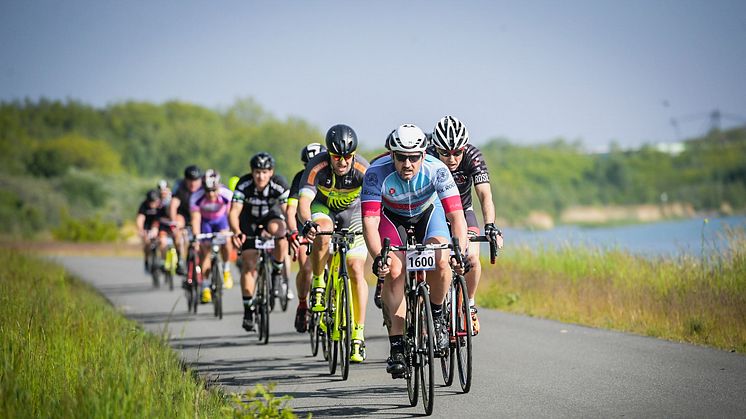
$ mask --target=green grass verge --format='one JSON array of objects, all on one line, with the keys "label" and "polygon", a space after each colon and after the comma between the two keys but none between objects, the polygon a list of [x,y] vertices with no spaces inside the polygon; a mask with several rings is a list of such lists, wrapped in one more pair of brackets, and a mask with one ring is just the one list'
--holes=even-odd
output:
[{"label": "green grass verge", "polygon": [[14,250],[0,249],[0,329],[0,411],[4,417],[22,418],[53,417],[189,418],[208,417],[293,417],[292,411],[284,405],[288,398],[276,398],[262,386],[248,392],[246,397],[222,395],[217,389],[208,389],[203,382],[184,367],[176,355],[162,339],[146,332],[135,323],[123,317],[97,293],[85,284],[67,275],[61,267],[48,262],[26,256]]},{"label": "green grass verge", "polygon": [[483,261],[483,273],[476,299],[479,305],[511,312],[597,327],[607,328],[678,341],[700,344],[746,353],[746,235],[743,230],[727,231],[729,246],[725,249],[708,249],[699,257],[658,258],[653,260],[621,251],[604,251],[588,248],[567,246],[534,250],[526,248],[506,249],[494,267]]}]

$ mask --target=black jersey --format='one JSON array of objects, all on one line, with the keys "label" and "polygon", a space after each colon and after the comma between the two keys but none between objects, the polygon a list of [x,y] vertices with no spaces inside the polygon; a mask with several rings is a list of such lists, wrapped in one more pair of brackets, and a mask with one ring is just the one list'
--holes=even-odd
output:
[{"label": "black jersey", "polygon": [[305,170],[301,170],[295,175],[291,183],[288,200],[295,200],[297,206],[297,201],[299,198],[300,187],[303,174]]},{"label": "black jersey", "polygon": [[140,205],[137,213],[145,216],[144,228],[147,230],[153,227],[153,223],[167,217],[166,211],[165,207],[161,206],[155,208],[151,208],[148,204],[148,200],[144,200]]},{"label": "black jersey", "polygon": [[276,175],[272,176],[267,186],[261,191],[257,190],[252,176],[250,173],[241,177],[238,182],[234,191],[232,201],[243,204],[242,211],[240,217],[243,220],[251,221],[262,217],[272,210],[281,212],[280,205],[286,203],[289,195],[289,187],[286,181],[282,176]]},{"label": "black jersey", "polygon": [[[463,208],[467,209],[472,207],[472,201],[471,192],[472,184],[476,185],[490,182],[487,166],[480,150],[471,144],[467,144],[464,150],[464,154],[460,163],[454,172],[452,170],[452,175],[459,190]],[[434,146],[430,146],[427,150],[428,154],[440,158]]]},{"label": "black jersey", "polygon": [[188,224],[191,219],[190,206],[190,201],[192,193],[187,186],[187,182],[183,180],[179,181],[175,191],[172,196],[180,200],[179,206],[176,213],[182,215]]}]

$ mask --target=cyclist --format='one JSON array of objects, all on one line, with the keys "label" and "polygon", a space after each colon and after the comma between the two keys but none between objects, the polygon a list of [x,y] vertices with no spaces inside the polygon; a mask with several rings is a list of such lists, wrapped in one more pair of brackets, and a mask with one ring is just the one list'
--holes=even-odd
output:
[{"label": "cyclist", "polygon": [[[484,234],[496,238],[498,248],[502,248],[503,244],[502,234],[495,224],[495,210],[492,198],[488,169],[480,150],[469,143],[469,134],[465,125],[459,120],[452,116],[445,116],[437,122],[434,128],[428,153],[438,158],[448,167],[459,190],[470,237],[479,235],[480,231],[472,204],[471,190],[473,185],[480,203],[484,222]],[[478,243],[471,243],[468,250],[468,257],[472,269],[465,276],[467,287],[474,335],[479,333],[479,323],[474,298],[481,274],[481,266],[479,262],[479,253],[480,247]]]},{"label": "cyclist", "polygon": [[167,214],[169,208],[172,195],[172,191],[168,185],[168,182],[164,179],[160,179],[157,184],[157,189],[160,195],[161,205],[165,207]]},{"label": "cyclist", "polygon": [[[317,231],[330,231],[336,228],[348,228],[352,231],[360,231],[362,227],[360,211],[360,196],[364,175],[369,165],[367,161],[356,153],[358,139],[353,129],[346,125],[341,124],[330,127],[326,135],[325,140],[327,151],[318,154],[309,161],[302,178],[298,207],[299,218],[304,222],[301,234],[313,242],[311,257],[312,274],[311,309],[315,312],[325,311],[324,292],[325,284],[323,274],[329,254],[330,236],[316,236]],[[357,236],[347,252],[347,261],[351,282],[352,299],[354,308],[354,327],[352,333],[352,348],[350,362],[362,362],[365,358],[364,324],[368,295],[368,287],[364,277],[364,264],[367,256],[362,236]]]},{"label": "cyclist", "polygon": [[[233,194],[227,187],[220,183],[220,176],[218,172],[212,169],[207,169],[204,174],[203,187],[191,195],[190,201],[191,223],[194,234],[222,232],[229,232],[228,214]],[[224,263],[223,278],[210,278],[210,282],[222,280],[226,289],[232,288],[233,284],[230,268],[229,257],[231,250],[231,242],[229,240],[220,248]],[[210,272],[212,262],[208,256],[210,251],[210,241],[206,240],[200,247],[201,271],[205,273]],[[204,280],[202,294],[202,303],[211,302],[211,293],[209,284]],[[196,241],[194,246],[200,246]]]},{"label": "cyclist", "polygon": [[146,273],[150,273],[149,259],[148,255],[152,240],[157,240],[160,219],[166,216],[165,210],[160,201],[158,191],[154,190],[147,191],[145,200],[140,204],[136,218],[136,226],[143,245],[144,261],[144,269]]},{"label": "cyclist", "polygon": [[[296,287],[299,299],[294,323],[296,330],[300,333],[307,331],[307,311],[308,307],[307,300],[311,283],[311,263],[298,239],[298,226],[300,223],[297,210],[301,178],[305,170],[300,170],[294,177],[291,183],[286,212],[286,218],[288,229],[288,235],[289,245],[293,247],[297,256],[299,266],[299,270],[296,276]],[[310,143],[301,150],[301,160],[305,168],[308,164],[309,160],[318,154],[327,151],[325,147],[319,143]]]},{"label": "cyclist", "polygon": [[[457,188],[448,168],[437,159],[426,154],[427,138],[423,131],[415,125],[406,124],[400,126],[392,135],[389,142],[390,156],[379,159],[366,173],[362,195],[362,211],[365,239],[369,252],[374,258],[373,268],[377,275],[385,276],[382,293],[389,320],[390,356],[387,361],[387,371],[395,378],[401,377],[406,368],[403,341],[405,309],[404,294],[405,267],[403,255],[397,252],[386,261],[381,261],[382,239],[388,237],[393,245],[400,245],[406,242],[406,231],[410,226],[414,229],[417,241],[423,243],[449,243],[450,234],[446,222],[446,218],[452,224],[453,237],[457,237],[462,250],[467,243],[466,222]],[[451,279],[448,251],[436,251],[436,270],[428,272],[427,280],[430,287],[432,311],[436,334],[436,343],[440,352],[448,348],[449,340],[442,305],[445,299]],[[457,266],[451,257],[450,262],[459,274],[468,269],[468,264]]]},{"label": "cyclist", "polygon": [[184,178],[176,187],[176,191],[173,193],[169,207],[169,217],[176,225],[174,232],[174,239],[177,244],[176,249],[179,254],[179,264],[177,267],[177,272],[180,276],[185,274],[184,265],[184,259],[183,255],[186,255],[186,239],[184,231],[185,226],[191,223],[191,215],[189,205],[192,193],[196,192],[202,186],[202,174],[200,169],[194,165],[190,165],[185,168],[184,173]]},{"label": "cyclist", "polygon": [[[286,232],[284,213],[289,191],[287,183],[283,177],[274,174],[275,160],[269,153],[261,152],[252,157],[250,161],[251,172],[240,178],[234,191],[229,218],[230,227],[234,234],[233,243],[236,247],[242,249],[241,260],[241,283],[244,312],[242,326],[247,331],[253,331],[253,301],[258,253],[253,240],[246,240],[246,236],[256,236],[264,233],[273,236],[284,236]],[[273,277],[280,276],[287,248],[285,240],[276,242],[276,247],[272,253]],[[261,225],[264,231],[258,230]]]}]

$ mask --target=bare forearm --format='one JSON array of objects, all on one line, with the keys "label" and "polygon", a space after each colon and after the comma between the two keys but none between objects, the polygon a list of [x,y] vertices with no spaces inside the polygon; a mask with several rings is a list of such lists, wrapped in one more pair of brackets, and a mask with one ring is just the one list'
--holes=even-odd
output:
[{"label": "bare forearm", "polygon": [[475,188],[481,205],[483,218],[485,224],[494,223],[495,221],[495,209],[494,205],[491,191],[490,187],[488,183],[484,183],[476,186]]},{"label": "bare forearm", "polygon": [[363,217],[363,231],[366,245],[370,255],[374,258],[380,254],[382,247],[381,241],[378,229],[380,221],[380,217],[369,217]]},{"label": "bare forearm", "polygon": [[241,204],[237,204],[235,201],[231,206],[229,214],[229,224],[231,231],[235,234],[239,234],[241,233],[240,229],[240,225],[239,218],[243,205]]}]

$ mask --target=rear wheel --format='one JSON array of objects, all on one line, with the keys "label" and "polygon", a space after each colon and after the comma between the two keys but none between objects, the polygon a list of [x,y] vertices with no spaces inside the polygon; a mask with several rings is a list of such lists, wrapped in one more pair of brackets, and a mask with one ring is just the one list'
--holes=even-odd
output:
[{"label": "rear wheel", "polygon": [[432,414],[434,402],[434,327],[430,303],[429,293],[426,287],[419,287],[417,299],[417,320],[416,324],[417,354],[419,358],[419,372],[422,394],[423,406],[427,415]]},{"label": "rear wheel", "polygon": [[457,325],[455,350],[458,367],[459,378],[462,389],[464,393],[469,393],[472,381],[472,325],[467,292],[467,287],[464,278],[460,277],[456,284],[457,314],[456,321]]},{"label": "rear wheel", "polygon": [[160,260],[158,252],[158,247],[154,245],[151,249],[149,257],[150,272],[152,277],[153,285],[156,289],[160,287]]},{"label": "rear wheel", "polygon": [[213,295],[212,295],[214,307],[214,315],[222,320],[223,316],[222,303],[222,290],[223,272],[222,267],[217,257],[213,262],[213,266],[211,270]]},{"label": "rear wheel", "polygon": [[[451,386],[454,380],[455,374],[454,375],[455,361],[455,348],[453,344],[453,339],[451,338],[451,345],[444,355],[440,358],[441,364],[441,369],[445,386]],[[452,284],[446,296],[446,299],[443,306],[444,315],[448,321],[449,331],[449,338],[453,335],[454,325],[452,318],[454,307],[453,302],[455,293],[455,289]]]}]

